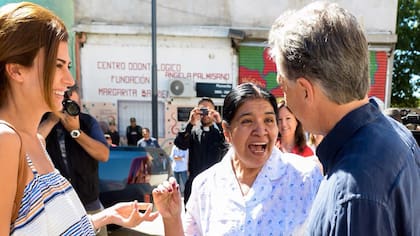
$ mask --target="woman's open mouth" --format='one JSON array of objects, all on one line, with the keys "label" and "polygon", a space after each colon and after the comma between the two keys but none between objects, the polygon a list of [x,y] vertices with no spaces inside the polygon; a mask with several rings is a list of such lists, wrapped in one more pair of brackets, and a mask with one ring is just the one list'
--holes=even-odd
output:
[{"label": "woman's open mouth", "polygon": [[248,148],[253,152],[257,153],[261,153],[265,152],[266,148],[267,148],[267,144],[265,143],[254,143],[249,145],[248,144]]}]

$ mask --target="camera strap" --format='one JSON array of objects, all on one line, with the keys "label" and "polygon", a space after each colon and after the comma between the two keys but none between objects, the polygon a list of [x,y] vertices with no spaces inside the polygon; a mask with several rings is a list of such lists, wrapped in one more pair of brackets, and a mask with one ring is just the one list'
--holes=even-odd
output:
[{"label": "camera strap", "polygon": [[68,156],[66,151],[66,147],[65,134],[64,127],[58,125],[56,129],[58,142],[62,158],[66,173],[69,178],[70,178],[70,169],[68,161]]}]

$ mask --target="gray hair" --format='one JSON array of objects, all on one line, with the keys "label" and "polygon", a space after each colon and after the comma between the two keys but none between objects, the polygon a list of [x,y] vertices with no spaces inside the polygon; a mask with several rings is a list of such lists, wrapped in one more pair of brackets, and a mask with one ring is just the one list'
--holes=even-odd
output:
[{"label": "gray hair", "polygon": [[289,80],[295,80],[300,77],[304,77],[310,81],[319,85],[328,98],[338,104],[342,104],[365,98],[370,87],[369,72],[369,59],[368,44],[362,28],[358,23],[356,18],[346,10],[333,3],[321,2],[315,2],[295,12],[289,11],[279,17],[274,23],[269,34],[269,42],[271,49],[271,55],[275,60],[279,71],[285,74],[279,74]]}]

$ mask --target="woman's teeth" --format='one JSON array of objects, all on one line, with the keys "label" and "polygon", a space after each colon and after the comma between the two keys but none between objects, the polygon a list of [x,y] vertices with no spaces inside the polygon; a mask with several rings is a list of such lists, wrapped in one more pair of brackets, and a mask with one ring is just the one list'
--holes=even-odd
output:
[{"label": "woman's teeth", "polygon": [[64,96],[64,91],[54,91],[54,94],[62,96]]},{"label": "woman's teeth", "polygon": [[267,146],[267,144],[263,143],[257,143],[255,144],[250,144],[249,147],[251,151],[256,152],[264,152]]}]

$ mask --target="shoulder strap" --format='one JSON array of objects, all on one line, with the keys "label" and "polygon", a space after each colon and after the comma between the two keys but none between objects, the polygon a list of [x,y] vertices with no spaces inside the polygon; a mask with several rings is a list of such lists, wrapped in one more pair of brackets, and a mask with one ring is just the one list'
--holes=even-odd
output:
[{"label": "shoulder strap", "polygon": [[11,223],[12,223],[17,219],[21,201],[23,197],[24,189],[26,184],[26,180],[27,174],[26,169],[27,167],[25,161],[25,155],[23,149],[23,144],[22,139],[20,135],[16,129],[10,124],[0,119],[0,123],[5,125],[9,127],[15,131],[19,138],[21,143],[19,155],[18,172],[16,193],[14,201],[12,215],[11,219]]}]

